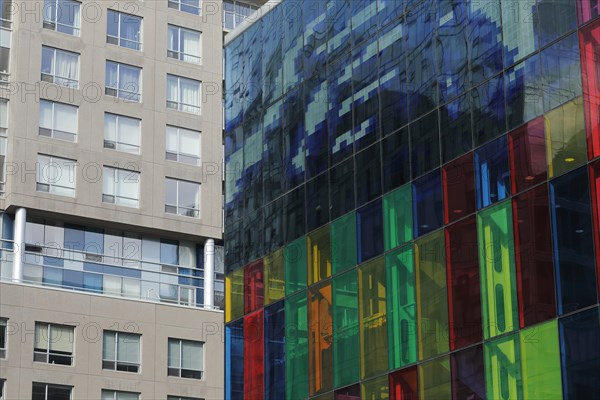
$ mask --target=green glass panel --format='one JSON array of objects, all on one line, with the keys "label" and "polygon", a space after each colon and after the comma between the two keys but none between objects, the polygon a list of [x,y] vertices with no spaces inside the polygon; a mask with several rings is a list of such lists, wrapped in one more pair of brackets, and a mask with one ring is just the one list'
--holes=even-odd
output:
[{"label": "green glass panel", "polygon": [[413,246],[411,244],[402,247],[386,255],[387,291],[387,313],[389,369],[394,370],[409,364],[416,362],[416,317],[415,284]]},{"label": "green glass panel", "polygon": [[445,356],[440,358],[429,361],[419,365],[418,369],[419,379],[419,396],[420,400],[426,400],[451,399],[451,377],[449,356]]},{"label": "green glass panel", "polygon": [[285,290],[287,295],[306,288],[307,281],[306,258],[306,239],[304,236],[287,245],[284,250],[285,268]]},{"label": "green glass panel", "polygon": [[323,279],[331,276],[331,256],[330,233],[330,226],[327,225],[307,235],[307,251],[308,284],[311,285],[322,280]]},{"label": "green glass panel", "polygon": [[264,273],[265,291],[264,298],[265,306],[284,297],[284,273],[285,269],[284,264],[284,252],[282,247],[274,252],[264,257]]},{"label": "green glass panel", "polygon": [[562,399],[562,389],[561,374],[560,353],[557,321],[553,320],[521,331],[519,335],[520,339],[521,362],[523,382],[523,398],[532,400],[537,399]]},{"label": "green glass panel", "polygon": [[389,399],[389,387],[387,374],[386,375],[370,380],[361,383],[361,400],[385,400]]},{"label": "green glass panel", "polygon": [[308,366],[308,328],[307,305],[307,293],[303,291],[289,297],[285,301],[285,319],[286,325],[285,329],[286,381],[286,398],[290,400],[298,400],[307,398],[308,394],[308,379],[309,375]]},{"label": "green glass panel", "polygon": [[359,266],[359,280],[360,336],[361,374],[361,379],[368,378],[387,371],[388,361],[386,307],[386,275],[384,258],[381,257]]},{"label": "green glass panel", "polygon": [[484,349],[484,356],[486,383],[486,397],[489,399],[523,399],[522,392],[519,347],[519,343],[517,334],[512,334],[492,341],[485,344]]},{"label": "green glass panel", "polygon": [[486,339],[505,333],[513,331],[517,326],[518,320],[516,289],[516,281],[513,240],[512,215],[511,205],[509,200],[478,213],[478,243],[481,283],[482,311],[483,317],[482,321],[484,335]]},{"label": "green glass panel", "polygon": [[244,313],[244,269],[241,268],[226,275],[226,291],[225,314],[225,320],[228,322],[240,318]]},{"label": "green glass panel", "polygon": [[578,167],[587,162],[587,150],[583,102],[582,98],[578,97],[572,101],[565,104],[550,112],[545,115],[546,144],[548,163],[548,171],[549,177],[561,175]]},{"label": "green glass panel", "polygon": [[388,194],[383,197],[384,227],[384,232],[385,250],[387,251],[411,240],[413,235],[412,230],[413,223],[412,218],[412,197],[411,186],[408,184]]},{"label": "green glass panel", "polygon": [[336,388],[346,386],[358,381],[360,372],[360,361],[358,349],[359,345],[358,312],[358,293],[357,270],[355,269],[344,274],[332,278],[333,296],[333,343],[334,365],[334,384]]},{"label": "green glass panel", "polygon": [[356,265],[357,252],[356,245],[356,217],[354,212],[353,212],[342,217],[331,223],[331,261],[334,274],[344,271]]},{"label": "green glass panel", "polygon": [[417,322],[418,330],[418,350],[419,360],[430,358],[445,352],[449,351],[448,320],[447,291],[447,283],[445,257],[445,241],[443,229],[415,241],[416,275]]}]

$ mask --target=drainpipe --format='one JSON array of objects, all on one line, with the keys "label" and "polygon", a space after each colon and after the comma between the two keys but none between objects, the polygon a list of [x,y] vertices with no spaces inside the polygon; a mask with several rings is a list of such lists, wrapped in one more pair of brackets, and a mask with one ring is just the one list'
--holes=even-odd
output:
[{"label": "drainpipe", "polygon": [[15,214],[13,238],[14,242],[13,263],[12,278],[14,282],[18,283],[23,281],[23,261],[25,254],[25,236],[26,218],[27,212],[25,208],[18,208]]},{"label": "drainpipe", "polygon": [[214,239],[207,239],[204,248],[204,307],[207,309],[214,309],[214,270],[215,256]]}]

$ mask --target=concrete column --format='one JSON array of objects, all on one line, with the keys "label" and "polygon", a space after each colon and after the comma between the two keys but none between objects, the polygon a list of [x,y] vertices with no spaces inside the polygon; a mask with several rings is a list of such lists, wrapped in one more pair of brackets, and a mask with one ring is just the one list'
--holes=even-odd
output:
[{"label": "concrete column", "polygon": [[25,253],[25,233],[27,212],[25,208],[18,208],[15,214],[13,238],[14,242],[13,270],[12,273],[13,282],[23,282],[23,261]]},{"label": "concrete column", "polygon": [[214,280],[215,258],[215,250],[214,239],[207,239],[204,248],[204,307],[211,310],[214,306]]}]

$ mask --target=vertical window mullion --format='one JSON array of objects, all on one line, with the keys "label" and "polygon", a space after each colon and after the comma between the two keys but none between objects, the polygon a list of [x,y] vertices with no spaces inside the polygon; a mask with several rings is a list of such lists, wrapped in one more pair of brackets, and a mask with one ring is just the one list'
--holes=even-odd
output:
[{"label": "vertical window mullion", "polygon": [[182,344],[182,340],[179,340],[180,353],[179,366],[179,375],[181,378],[182,374],[183,358]]},{"label": "vertical window mullion", "polygon": [[115,332],[115,348],[114,352],[115,362],[115,370],[117,370],[118,356],[118,338],[119,332]]},{"label": "vertical window mullion", "polygon": [[51,134],[53,138],[54,136],[55,125],[54,121],[55,113],[54,115],[55,109],[55,104],[53,101],[51,104],[51,116],[52,114],[51,121]]},{"label": "vertical window mullion", "polygon": [[48,400],[48,386],[50,385],[46,384],[45,385],[45,400]]},{"label": "vertical window mullion", "polygon": [[[48,324],[47,327],[47,333],[48,331],[47,338],[47,350],[46,348],[47,356],[47,361],[45,362],[49,363],[50,346],[51,328],[51,324]],[[50,157],[50,162],[51,164],[52,160]]]}]

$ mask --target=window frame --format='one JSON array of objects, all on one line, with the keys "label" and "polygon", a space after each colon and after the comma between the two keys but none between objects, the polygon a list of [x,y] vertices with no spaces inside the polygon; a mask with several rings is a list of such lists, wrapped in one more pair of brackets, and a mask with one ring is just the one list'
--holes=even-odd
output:
[{"label": "window frame", "polygon": [[[77,161],[72,159],[65,158],[42,153],[38,153],[36,173],[36,192],[42,192],[62,196],[76,198],[76,169]],[[44,176],[42,172],[45,166],[53,164],[65,165],[64,162],[69,162],[73,164],[72,175],[72,187],[59,185],[52,182],[41,182],[39,178]],[[70,195],[57,192],[55,188],[68,189],[72,191]],[[48,163],[43,167],[41,166],[40,157],[45,157],[49,158]],[[61,164],[54,160],[62,160],[63,164]],[[40,188],[45,188],[46,186],[48,190],[43,190]]]},{"label": "window frame", "polygon": [[[59,33],[63,33],[71,36],[80,37],[81,31],[81,10],[82,2],[71,0],[44,0],[43,7],[43,20],[42,25],[44,29],[48,29]],[[77,21],[73,20],[73,26],[58,22],[58,11],[60,7],[59,2],[76,4],[78,6]],[[63,26],[73,30],[73,34],[59,30],[59,26]],[[46,10],[48,9],[53,10],[53,15],[46,19]]]},{"label": "window frame", "polygon": [[[112,167],[104,165],[103,168],[103,178],[102,201],[104,203],[127,207],[130,208],[135,208],[139,209],[140,201],[140,191],[141,173],[138,171],[121,168]],[[137,199],[117,195],[117,185],[120,181],[118,175],[120,172],[124,172],[130,174],[129,176],[136,176],[138,181],[132,181],[126,182],[129,178],[123,178],[122,183],[137,183]],[[108,175],[106,170],[112,170],[112,180],[114,195],[104,193],[104,187],[105,183],[104,180]],[[138,203],[134,206],[118,202],[117,199],[134,200]],[[113,201],[107,201],[109,195],[114,198]]]},{"label": "window frame", "polygon": [[[168,204],[165,197],[165,213],[179,216],[192,218],[199,219],[201,215],[201,206],[200,202],[201,198],[201,184],[197,182],[190,181],[168,177],[165,177],[165,193],[167,190],[167,183],[170,179],[176,183],[176,200],[177,204]],[[184,207],[179,205],[179,184],[180,182],[196,184],[198,187],[197,209],[195,208]],[[190,210],[194,212],[193,216],[189,215],[181,214],[179,209]],[[169,207],[175,207],[175,212],[168,212]]]},{"label": "window frame", "polygon": [[[39,126],[38,133],[39,136],[49,137],[50,138],[75,143],[77,142],[78,130],[79,126],[78,125],[79,119],[78,121],[79,113],[78,115],[79,107],[74,105],[43,99],[40,99],[40,118],[41,116],[42,104],[49,103],[51,106],[51,110],[52,116],[51,123],[52,127],[50,129]],[[55,105],[57,104],[66,107],[71,108],[75,110],[76,130],[75,132],[71,132],[61,131],[55,128]],[[69,140],[58,137],[55,136],[55,131],[61,132],[67,134],[72,135],[73,140]],[[42,129],[49,130],[50,134],[46,135],[42,134]]]},{"label": "window frame", "polygon": [[134,392],[118,390],[110,389],[103,389],[105,388],[101,389],[101,399],[104,399],[104,393],[112,393],[112,399],[115,400],[119,400],[118,394],[125,394],[123,393],[130,394],[135,394],[139,400],[140,394],[139,392]]},{"label": "window frame", "polygon": [[3,196],[5,191],[6,178],[5,175],[5,163],[7,154],[8,138],[8,116],[9,100],[0,97],[0,104],[5,104],[5,106],[0,105],[0,111],[4,107],[4,109],[0,115],[6,116],[6,124],[4,127],[0,119],[0,157],[4,157],[0,161],[0,196]]},{"label": "window frame", "polygon": [[[129,154],[134,154],[138,155],[141,154],[141,137],[142,139],[141,130],[141,119],[128,116],[120,114],[111,113],[104,111],[104,132],[103,147],[107,149],[123,152]],[[120,118],[130,119],[138,122],[138,126],[137,139],[138,144],[136,145],[131,144],[121,141],[119,137],[119,122]],[[106,120],[107,116],[115,117],[115,130],[114,135],[116,140],[114,142],[107,139],[106,134],[107,125],[106,124]],[[138,151],[134,151],[136,152],[124,150],[123,146],[134,148]],[[106,145],[111,143],[114,143],[114,148]]]},{"label": "window frame", "polygon": [[[67,366],[73,367],[74,362],[75,340],[75,327],[70,325],[50,323],[40,322],[36,321],[35,324],[34,338],[33,361],[47,364]],[[72,339],[71,346],[72,350],[70,355],[65,352],[66,354],[52,353],[50,349],[51,340],[53,339],[51,331],[53,326],[56,327],[66,327],[72,329]],[[37,343],[37,325],[46,325],[47,332],[46,343],[46,351],[36,350],[35,344]],[[62,359],[66,360],[68,359],[71,363],[56,363],[56,361]],[[46,361],[41,359],[42,356],[46,358]],[[54,359],[50,359],[53,355]],[[38,359],[35,358],[37,354]]]},{"label": "window frame", "polygon": [[[143,68],[133,65],[119,62],[107,59],[105,65],[105,95],[117,98],[127,102],[142,103],[142,75]],[[132,68],[138,71],[138,92],[136,92],[120,88],[121,80],[121,66]],[[107,80],[108,65],[113,63],[116,67],[116,76],[117,82],[115,82],[116,86],[109,86]],[[120,96],[123,92],[128,96]],[[111,91],[115,91],[113,95]]]},{"label": "window frame", "polygon": [[[204,380],[204,370],[205,365],[204,358],[205,358],[204,351],[204,342],[186,339],[173,338],[169,337],[167,347],[168,352],[167,357],[167,375],[180,378],[191,379]],[[201,365],[201,369],[199,370],[186,369],[182,368],[183,358],[183,342],[195,343],[199,343],[201,347],[202,355]],[[173,367],[169,365],[169,353],[170,345],[171,341],[178,342],[179,354],[179,367]],[[191,373],[200,372],[199,377],[189,376],[183,376],[184,370],[186,373],[191,372]]]},{"label": "window frame", "polygon": [[[202,81],[201,81],[172,74],[167,74],[167,84],[166,107],[168,109],[196,115],[201,115]],[[181,86],[182,80],[198,83],[198,105],[183,102]],[[176,78],[177,82],[176,89],[177,90],[176,94],[177,100],[175,101],[169,99],[169,93],[170,89],[169,82],[169,77]],[[189,111],[185,108],[192,108],[198,111]]]},{"label": "window frame", "polygon": [[[129,49],[136,51],[143,51],[143,18],[139,16],[134,15],[115,10],[109,9],[107,11],[107,20],[106,43]],[[138,42],[133,40],[124,38],[121,35],[121,26],[123,18],[130,18],[139,20]],[[117,24],[117,36],[109,35],[108,29],[108,25],[110,22],[110,18],[113,18],[114,13],[118,17]],[[134,47],[125,46],[121,44],[123,42],[133,43]],[[114,40],[116,39],[116,42],[112,42],[111,39]]]},{"label": "window frame", "polygon": [[[46,82],[73,89],[79,89],[80,67],[80,54],[75,52],[49,46],[42,45],[42,57],[40,74],[40,81]],[[77,56],[76,65],[76,78],[73,79],[56,75],[56,62],[58,53],[68,54]],[[44,58],[43,54],[45,49],[52,50],[52,59],[50,68],[51,72],[47,73],[43,72],[44,66]]]},{"label": "window frame", "polygon": [[[200,16],[202,15],[202,0],[198,0],[198,6],[194,6],[187,4],[182,4],[182,0],[168,0],[168,8],[175,9],[181,12],[184,12],[195,15]],[[186,10],[182,9],[182,6],[192,9],[198,10],[197,11],[196,13]]]},{"label": "window frame", "polygon": [[[189,165],[200,166],[201,164],[202,136],[200,131],[193,130],[172,125],[166,125],[165,140],[166,140],[165,147],[165,159],[171,161]],[[198,144],[200,156],[196,157],[196,156],[188,153],[182,152],[181,147],[181,130],[198,134]],[[175,130],[176,136],[176,146],[177,148],[175,152],[168,149],[169,137],[169,130],[170,128]],[[195,163],[182,161],[186,159],[195,160]]]},{"label": "window frame", "polygon": [[[111,370],[120,372],[139,373],[141,372],[141,334],[126,332],[122,332],[110,330],[103,330],[103,345],[107,338],[106,333],[114,334],[114,359],[112,360],[104,358],[104,350],[102,357],[102,369]],[[119,354],[118,347],[120,334],[126,335],[125,341],[134,335],[137,339],[138,349],[138,362],[134,363],[119,361]],[[113,367],[110,367],[110,363],[112,363]],[[125,368],[121,370],[119,367]]]},{"label": "window frame", "polygon": [[48,389],[51,387],[65,389],[69,388],[69,398],[72,399],[73,397],[73,386],[57,384],[43,382],[39,382],[33,381],[32,384],[32,392],[33,390],[34,385],[44,385],[45,392],[44,397],[45,400],[53,400],[48,398]]},{"label": "window frame", "polygon": [[167,395],[167,400],[206,400],[203,398],[199,398],[186,396],[172,395]]},{"label": "window frame", "polygon": [[[202,64],[202,32],[172,24],[168,24],[168,31],[173,28],[177,31],[177,37],[178,49],[173,49],[169,48],[171,43],[167,43],[167,57],[173,59],[193,64],[200,65]],[[182,33],[187,32],[197,34],[198,38],[199,54],[197,55],[186,53],[182,50],[183,46]],[[197,61],[191,61],[185,60],[186,57],[191,58],[197,59]]]},{"label": "window frame", "polygon": [[6,357],[8,346],[8,334],[7,336],[8,328],[7,330],[8,322],[8,318],[0,318],[0,359],[4,359],[8,358]]}]

